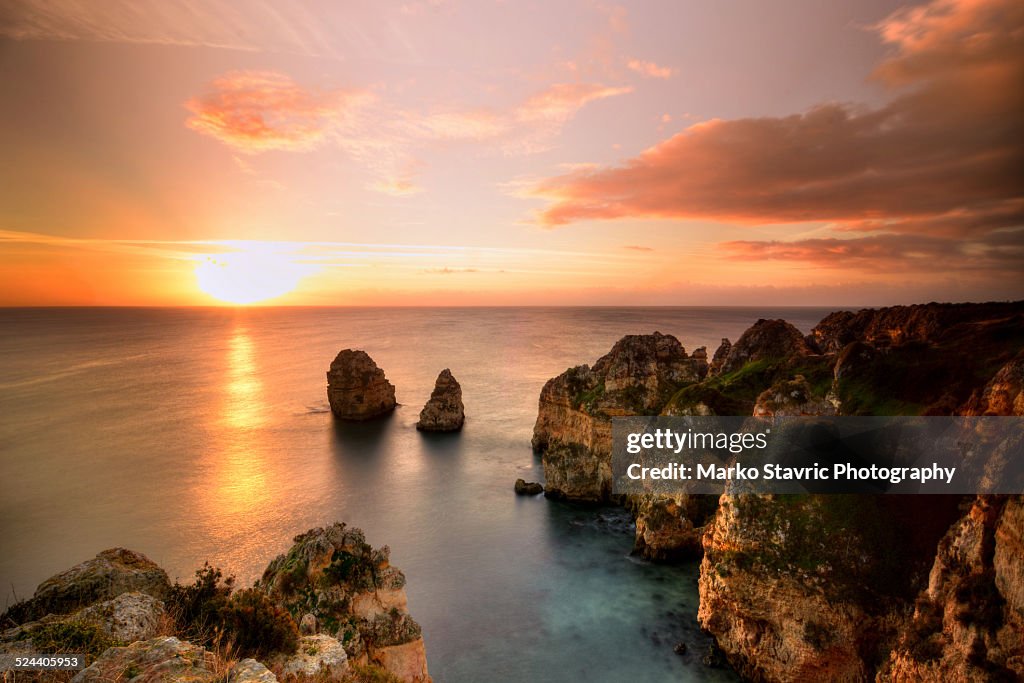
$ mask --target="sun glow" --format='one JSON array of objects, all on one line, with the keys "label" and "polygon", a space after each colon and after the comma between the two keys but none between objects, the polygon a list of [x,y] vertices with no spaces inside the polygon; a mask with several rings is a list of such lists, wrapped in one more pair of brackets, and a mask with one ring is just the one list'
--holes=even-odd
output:
[{"label": "sun glow", "polygon": [[199,288],[205,293],[223,302],[238,305],[246,305],[265,301],[285,295],[295,289],[302,278],[310,272],[310,266],[294,262],[291,256],[265,249],[251,247],[244,251],[208,256],[196,264],[195,274]]}]

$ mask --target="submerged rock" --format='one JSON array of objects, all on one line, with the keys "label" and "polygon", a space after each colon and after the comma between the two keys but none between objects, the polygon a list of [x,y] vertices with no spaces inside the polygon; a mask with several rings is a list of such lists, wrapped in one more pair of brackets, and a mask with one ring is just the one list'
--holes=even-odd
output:
[{"label": "submerged rock", "polygon": [[460,430],[463,426],[465,417],[461,386],[447,367],[437,377],[432,394],[420,413],[419,420],[416,425],[417,429],[424,431],[436,431],[443,432]]},{"label": "submerged rock", "polygon": [[532,482],[526,482],[524,479],[520,478],[515,481],[514,490],[517,495],[537,495],[544,492],[544,488],[540,483]]},{"label": "submerged rock", "polygon": [[101,552],[94,558],[74,566],[46,580],[38,586],[32,598],[14,605],[0,617],[0,623],[22,623],[38,619],[48,614],[66,614],[95,603],[115,598],[123,593],[141,592],[159,599],[166,597],[170,587],[167,573],[143,554],[122,548],[114,548]]},{"label": "submerged rock", "polygon": [[333,361],[327,374],[328,387],[327,392],[331,409],[335,416],[347,420],[366,420],[389,413],[396,407],[395,388],[387,379],[384,373],[365,351],[346,349],[340,352]]}]

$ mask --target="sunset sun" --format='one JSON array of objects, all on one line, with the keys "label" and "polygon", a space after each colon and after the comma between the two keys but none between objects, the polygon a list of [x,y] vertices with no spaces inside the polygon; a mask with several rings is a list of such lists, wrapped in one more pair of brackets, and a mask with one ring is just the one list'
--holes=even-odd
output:
[{"label": "sunset sun", "polygon": [[308,269],[302,265],[290,261],[286,255],[260,252],[240,252],[207,257],[196,264],[195,273],[199,289],[213,298],[229,304],[246,305],[262,302],[282,296],[294,290]]}]

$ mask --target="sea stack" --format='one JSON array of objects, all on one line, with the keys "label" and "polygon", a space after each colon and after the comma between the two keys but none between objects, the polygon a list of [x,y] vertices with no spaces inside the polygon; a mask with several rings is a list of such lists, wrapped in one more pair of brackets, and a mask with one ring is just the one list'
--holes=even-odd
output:
[{"label": "sea stack", "polygon": [[418,430],[443,432],[460,430],[463,426],[465,418],[461,387],[447,367],[438,376],[430,398],[422,410],[416,426]]},{"label": "sea stack", "polygon": [[387,379],[384,373],[366,352],[359,350],[345,349],[340,352],[333,361],[327,374],[328,385],[327,389],[330,406],[335,416],[341,419],[358,421],[371,419],[389,413],[396,407],[395,388]]}]

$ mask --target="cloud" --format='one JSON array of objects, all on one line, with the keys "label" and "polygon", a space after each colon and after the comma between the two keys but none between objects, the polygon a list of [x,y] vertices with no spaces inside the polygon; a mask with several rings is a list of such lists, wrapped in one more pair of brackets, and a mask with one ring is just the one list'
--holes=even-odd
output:
[{"label": "cloud", "polygon": [[654,62],[632,59],[627,62],[627,67],[645,77],[659,79],[669,79],[674,75],[674,71],[671,67],[660,66]]},{"label": "cloud", "polygon": [[[633,218],[700,219],[761,226],[780,223],[827,222],[834,231],[881,233],[887,237],[839,243],[805,241],[786,248],[781,242],[735,242],[729,248],[736,257],[820,260],[884,258],[885,249],[897,247],[903,261],[913,260],[916,253],[930,253],[932,268],[940,268],[939,255],[962,257],[981,252],[1000,262],[1020,263],[983,241],[1001,230],[1000,239],[1019,240],[1021,235],[1008,229],[1024,224],[1024,74],[1024,6],[1017,0],[938,0],[928,5],[899,11],[874,28],[892,52],[876,69],[873,76],[894,90],[890,103],[876,109],[826,102],[803,113],[788,116],[705,121],[694,125],[617,166],[577,170],[538,181],[531,194],[549,201],[539,215],[543,225],[557,226],[580,221]],[[921,241],[918,252],[892,235],[934,236],[937,242]],[[958,246],[952,238],[970,240]]]},{"label": "cloud", "polygon": [[302,151],[312,149],[322,143],[334,127],[345,121],[355,109],[365,105],[370,96],[363,91],[320,91],[305,89],[282,73],[270,71],[234,71],[214,80],[206,94],[188,101],[185,106],[192,113],[185,123],[190,129],[215,138],[241,151],[256,152],[271,150]]},{"label": "cloud", "polygon": [[624,245],[623,248],[627,250],[637,251],[644,252],[652,252],[655,250],[650,247],[638,245]]},{"label": "cloud", "polygon": [[935,268],[1007,273],[1024,273],[1024,236],[1018,231],[1000,231],[977,241],[970,241],[921,235],[884,234],[844,239],[820,238],[785,241],[731,241],[718,245],[728,256],[742,260],[762,261],[769,260],[802,262],[821,267],[848,268],[886,272],[897,269],[901,272],[932,272]]},{"label": "cloud", "polygon": [[0,35],[19,40],[45,40],[84,41],[210,47],[233,50],[282,52],[314,56],[341,57],[340,52],[329,37],[324,18],[314,19],[305,3],[276,0],[251,0],[244,5],[228,0],[15,0],[0,15]]},{"label": "cloud", "polygon": [[444,267],[438,268],[425,269],[420,272],[427,274],[449,275],[452,274],[475,273],[480,272],[475,268],[455,268]]}]

